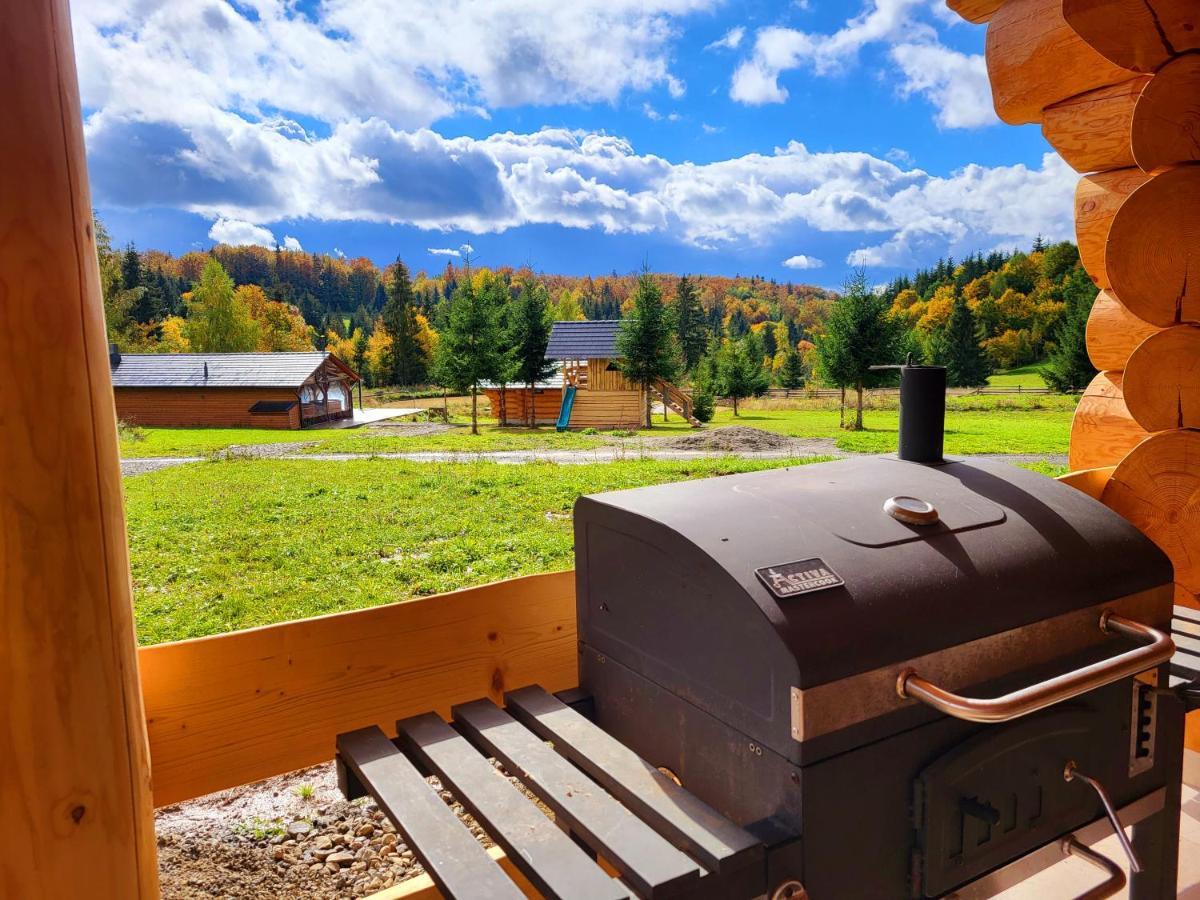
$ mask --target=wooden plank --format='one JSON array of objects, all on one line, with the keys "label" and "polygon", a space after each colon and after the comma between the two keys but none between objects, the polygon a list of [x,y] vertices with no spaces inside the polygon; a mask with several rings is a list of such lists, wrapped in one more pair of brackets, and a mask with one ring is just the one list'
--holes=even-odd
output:
[{"label": "wooden plank", "polygon": [[5,391],[0,442],[0,692],[0,818],[4,823],[4,859],[0,866],[0,896],[17,900],[87,896],[99,900],[147,900],[158,896],[156,850],[145,723],[141,703],[116,428],[69,10],[67,0],[11,0],[0,15],[0,70],[5,120],[0,132],[0,379]]},{"label": "wooden plank", "polygon": [[566,826],[589,846],[609,860],[638,894],[653,898],[677,895],[698,883],[700,871],[694,863],[543,742],[487,699],[453,707],[453,717],[460,730],[474,744],[501,761],[509,771],[529,785]]},{"label": "wooden plank", "polygon": [[507,710],[518,720],[583,771],[666,838],[711,871],[724,874],[763,860],[763,844],[608,734],[537,685],[506,693]]},{"label": "wooden plank", "polygon": [[[441,900],[442,895],[429,875],[421,874],[369,896],[366,900]],[[506,873],[529,898],[541,900],[541,894],[533,887],[499,846],[493,846],[486,851],[490,858],[496,861]]]},{"label": "wooden plank", "polygon": [[547,897],[569,900],[621,900],[631,895],[600,869],[591,858],[545,815],[466,740],[435,714],[428,713],[396,722],[398,738],[405,751],[438,777],[484,828],[493,841],[502,846],[517,867]]},{"label": "wooden plank", "polygon": [[391,728],[395,718],[432,710],[446,715],[454,704],[486,695],[500,699],[507,687],[538,681],[559,691],[578,684],[573,571],[526,577],[401,603],[236,632],[232,634],[143,648],[140,653],[157,806],[171,803],[329,760],[336,734],[376,723]]},{"label": "wooden plank", "polygon": [[1193,609],[1185,606],[1175,605],[1173,609],[1175,618],[1198,624],[1200,624],[1200,610]]},{"label": "wooden plank", "polygon": [[1108,466],[1071,472],[1057,478],[1061,482],[1077,489],[1097,500],[1101,498],[1105,486],[1115,470],[1115,466]]},{"label": "wooden plank", "polygon": [[263,400],[297,401],[297,391],[290,389],[202,388],[116,388],[114,392],[118,419],[134,425],[160,427],[220,426],[225,427],[300,428],[298,408],[270,414],[252,414],[249,409],[257,402]]},{"label": "wooden plank", "polygon": [[482,846],[434,791],[414,766],[375,725],[337,736],[338,759],[353,772],[393,823],[444,895],[459,898],[487,897],[499,900],[523,900],[524,895],[487,854]]}]

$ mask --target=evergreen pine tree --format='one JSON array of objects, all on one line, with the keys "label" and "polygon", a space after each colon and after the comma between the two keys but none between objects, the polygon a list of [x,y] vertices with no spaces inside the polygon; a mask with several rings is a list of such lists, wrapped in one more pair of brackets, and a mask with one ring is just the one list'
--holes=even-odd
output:
[{"label": "evergreen pine tree", "polygon": [[804,386],[806,375],[802,358],[794,346],[790,346],[786,351],[779,378],[781,386],[789,390],[794,390]]},{"label": "evergreen pine tree", "polygon": [[383,326],[391,339],[390,364],[389,369],[394,384],[404,386],[419,384],[425,378],[427,367],[424,351],[417,339],[417,329],[411,280],[406,265],[398,257],[387,290],[387,299],[382,311]]},{"label": "evergreen pine tree", "polygon": [[887,301],[867,289],[865,274],[859,271],[846,285],[844,293],[834,302],[825,325],[825,333],[819,336],[816,343],[822,381],[842,388],[853,387],[857,392],[856,415],[852,430],[863,430],[863,389],[878,384],[885,376],[871,370],[871,366],[893,362],[897,356],[900,330],[890,315]]},{"label": "evergreen pine tree", "polygon": [[947,384],[952,387],[977,387],[985,385],[992,370],[991,363],[978,342],[978,328],[975,317],[964,298],[960,296],[955,299],[949,319],[934,339],[934,362],[947,368]]},{"label": "evergreen pine tree", "polygon": [[678,282],[672,307],[677,339],[682,359],[682,364],[685,371],[692,371],[705,351],[707,344],[707,331],[704,312],[695,286],[687,276],[682,276]]},{"label": "evergreen pine tree", "polygon": [[760,395],[769,388],[769,378],[763,366],[764,352],[761,340],[756,333],[750,332],[737,341],[726,341],[717,354],[717,385],[719,393],[733,401],[733,416],[739,416],[738,400]]},{"label": "evergreen pine tree", "polygon": [[1098,291],[1082,267],[1076,267],[1064,284],[1065,314],[1056,335],[1057,344],[1043,371],[1043,378],[1052,389],[1061,392],[1071,392],[1083,390],[1097,373],[1089,358],[1086,346],[1086,324]]},{"label": "evergreen pine tree", "polygon": [[485,292],[475,290],[468,276],[459,283],[451,299],[446,329],[440,334],[436,354],[435,372],[439,383],[456,391],[469,391],[471,396],[471,434],[478,434],[477,394],[481,382],[499,379],[504,361],[501,349],[502,337],[499,325],[499,309]]},{"label": "evergreen pine tree", "polygon": [[513,378],[528,388],[530,400],[527,409],[527,425],[532,428],[536,425],[533,401],[535,383],[550,375],[554,370],[554,364],[546,359],[546,350],[550,333],[550,324],[548,315],[549,299],[547,289],[540,283],[526,278],[513,308],[508,330],[510,344],[515,365]]},{"label": "evergreen pine tree", "polygon": [[143,283],[140,256],[131,242],[126,248],[122,256],[121,265],[121,277],[122,285],[125,290],[131,290],[141,287]]},{"label": "evergreen pine tree", "polygon": [[678,353],[672,327],[658,286],[648,272],[643,272],[638,281],[633,298],[634,305],[630,316],[623,320],[617,336],[616,346],[620,368],[626,378],[640,385],[645,398],[645,427],[651,428],[651,386],[658,380],[671,381],[678,371]]}]

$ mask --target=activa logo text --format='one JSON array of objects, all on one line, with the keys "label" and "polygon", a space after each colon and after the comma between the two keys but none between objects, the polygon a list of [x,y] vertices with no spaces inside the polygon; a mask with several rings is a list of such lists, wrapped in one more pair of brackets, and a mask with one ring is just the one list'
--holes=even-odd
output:
[{"label": "activa logo text", "polygon": [[819,558],[810,559],[756,569],[756,574],[766,587],[780,600],[800,594],[843,585],[844,581]]}]

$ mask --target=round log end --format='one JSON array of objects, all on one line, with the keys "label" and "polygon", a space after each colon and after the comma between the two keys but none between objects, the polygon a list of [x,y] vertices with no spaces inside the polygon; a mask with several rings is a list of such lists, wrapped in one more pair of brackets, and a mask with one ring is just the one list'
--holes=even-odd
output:
[{"label": "round log end", "polygon": [[1062,0],[1062,16],[1086,43],[1113,64],[1138,72],[1152,73],[1174,56],[1200,46],[1200,12],[1194,0]]},{"label": "round log end", "polygon": [[1162,331],[1147,338],[1132,352],[1124,376],[1124,399],[1131,415],[1147,431],[1152,432],[1183,428],[1200,428],[1200,327],[1181,325]]},{"label": "round log end", "polygon": [[1200,55],[1193,54],[1172,60],[1155,75],[1137,100],[1131,131],[1131,151],[1137,166],[1148,172],[1182,163],[1200,161]]},{"label": "round log end", "polygon": [[1174,566],[1176,584],[1194,596],[1200,593],[1200,431],[1178,430],[1156,434],[1142,442],[1117,466],[1102,495],[1102,501],[1141,530],[1168,556]]}]

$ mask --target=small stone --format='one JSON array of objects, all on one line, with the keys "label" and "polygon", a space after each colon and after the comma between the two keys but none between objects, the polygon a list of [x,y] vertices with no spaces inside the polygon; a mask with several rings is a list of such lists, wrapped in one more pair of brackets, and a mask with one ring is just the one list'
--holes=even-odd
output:
[{"label": "small stone", "polygon": [[355,861],[354,853],[346,851],[340,851],[329,855],[326,859],[326,863],[331,865],[338,866],[349,865]]},{"label": "small stone", "polygon": [[393,833],[386,833],[382,838],[382,844],[386,846],[393,845],[397,844],[397,836]]},{"label": "small stone", "polygon": [[327,860],[329,856],[333,855],[335,852],[332,848],[326,847],[313,850],[313,857],[319,860],[323,861]]},{"label": "small stone", "polygon": [[322,835],[317,837],[314,843],[315,850],[325,850],[330,848],[333,846],[333,842],[332,838],[326,835]]},{"label": "small stone", "polygon": [[360,837],[369,837],[374,834],[375,828],[373,824],[368,822],[361,825],[355,831],[356,835]]},{"label": "small stone", "polygon": [[308,821],[302,820],[298,820],[288,824],[286,829],[288,835],[294,838],[300,838],[308,835],[312,830],[312,825]]}]

